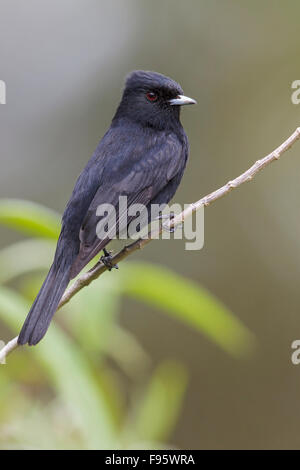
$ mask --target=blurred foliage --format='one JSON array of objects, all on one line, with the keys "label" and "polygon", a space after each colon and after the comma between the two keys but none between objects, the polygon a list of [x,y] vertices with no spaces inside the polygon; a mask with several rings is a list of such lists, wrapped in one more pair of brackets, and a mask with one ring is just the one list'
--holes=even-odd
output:
[{"label": "blurred foliage", "polygon": [[59,232],[60,223],[59,218],[55,212],[51,210],[33,202],[14,199],[2,199],[0,202],[0,222],[8,226],[21,231],[27,234],[43,237],[56,239]]},{"label": "blurred foliage", "polygon": [[[203,288],[167,269],[150,263],[128,261],[122,264],[120,272],[106,275],[78,293],[56,318],[43,341],[36,347],[19,348],[8,359],[8,366],[1,365],[0,386],[0,448],[45,448],[49,449],[78,448],[86,449],[109,448],[156,448],[165,446],[179,416],[187,384],[187,371],[182,364],[167,359],[153,369],[147,354],[134,336],[120,325],[119,318],[121,300],[123,295],[151,305],[206,335],[227,353],[238,356],[248,351],[253,344],[253,336],[222,304]],[[0,205],[0,223],[34,237],[13,244],[0,251],[0,318],[9,335],[18,332],[50,264],[59,230],[59,217],[48,209],[30,202],[15,200],[1,200]]]}]

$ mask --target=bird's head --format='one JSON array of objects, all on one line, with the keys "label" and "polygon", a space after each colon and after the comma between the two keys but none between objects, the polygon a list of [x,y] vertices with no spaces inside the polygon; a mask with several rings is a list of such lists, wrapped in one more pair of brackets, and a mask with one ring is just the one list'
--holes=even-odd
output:
[{"label": "bird's head", "polygon": [[122,99],[116,114],[115,119],[122,118],[133,120],[140,123],[141,125],[148,126],[160,129],[165,129],[179,122],[180,106],[190,104],[196,104],[195,100],[184,96],[181,86],[173,80],[159,73],[139,70],[133,72],[127,76]]}]

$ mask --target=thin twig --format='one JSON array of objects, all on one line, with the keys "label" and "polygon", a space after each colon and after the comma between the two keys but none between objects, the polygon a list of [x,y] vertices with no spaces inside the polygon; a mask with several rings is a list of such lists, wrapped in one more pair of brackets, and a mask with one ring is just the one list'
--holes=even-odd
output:
[{"label": "thin twig", "polygon": [[[189,217],[203,206],[207,206],[219,199],[244,183],[251,180],[255,175],[272,162],[278,160],[282,154],[286,152],[300,137],[300,127],[298,127],[292,135],[277,148],[272,152],[260,160],[258,160],[246,171],[220,188],[206,196],[195,202],[190,204],[185,210],[164,224],[164,228],[170,229],[184,223],[185,219]],[[58,309],[70,301],[73,296],[83,288],[87,286],[107,270],[107,268],[103,263],[99,262],[87,272],[80,275],[76,281],[66,290],[59,304]],[[152,237],[140,239],[125,247],[113,257],[112,261],[115,265],[137,250],[141,249],[153,239],[157,238],[157,235],[163,230],[162,225],[154,235],[152,231]],[[18,347],[17,341],[17,337],[8,343],[0,352],[0,364],[5,362],[7,355],[12,351]]]},{"label": "thin twig", "polygon": [[19,337],[16,337],[10,341],[1,349],[0,354],[0,364],[5,364],[6,362],[6,358],[10,352],[17,348],[18,346],[18,342],[17,344],[18,338]]}]

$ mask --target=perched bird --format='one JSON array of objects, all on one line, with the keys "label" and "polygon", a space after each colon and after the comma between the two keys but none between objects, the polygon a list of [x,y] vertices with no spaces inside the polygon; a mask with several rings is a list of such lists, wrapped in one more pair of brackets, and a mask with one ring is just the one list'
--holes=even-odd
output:
[{"label": "perched bird", "polygon": [[[77,275],[96,254],[103,250],[107,258],[105,247],[110,240],[109,236],[99,239],[96,232],[96,227],[99,221],[96,211],[99,205],[108,203],[117,208],[120,196],[127,196],[127,207],[139,202],[148,208],[153,204],[168,203],[175,193],[180,182],[186,165],[188,154],[188,140],[180,121],[180,105],[195,104],[194,100],[183,95],[183,91],[179,84],[162,74],[146,71],[134,71],[127,78],[122,98],[110,127],[99,143],[93,155],[78,178],[62,218],[62,227],[57,245],[53,263],[45,280],[29,312],[18,338],[18,344],[35,345],[43,338],[69,281]],[[119,224],[124,215],[120,209],[117,216]]]}]

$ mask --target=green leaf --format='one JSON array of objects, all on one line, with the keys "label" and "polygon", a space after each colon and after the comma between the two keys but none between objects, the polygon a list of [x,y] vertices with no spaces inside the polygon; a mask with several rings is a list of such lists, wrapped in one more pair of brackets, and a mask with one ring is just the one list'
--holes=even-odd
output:
[{"label": "green leaf", "polygon": [[118,312],[120,311],[120,300],[119,275],[114,276],[108,273],[98,280],[79,292],[71,301],[68,308],[64,314],[64,321],[68,326],[68,328],[86,353],[91,354],[91,358],[97,354],[99,362],[99,355],[104,353],[113,359],[124,372],[133,377],[139,374],[149,363],[149,359],[134,335],[117,325]]},{"label": "green leaf", "polygon": [[148,368],[151,362],[150,358],[137,339],[133,334],[120,326],[115,325],[112,333],[108,341],[105,346],[105,350],[106,354],[113,358],[120,368],[129,376],[135,379],[143,374]]},{"label": "green leaf", "polygon": [[126,294],[155,306],[176,318],[207,335],[213,341],[227,352],[235,356],[239,356],[252,350],[254,345],[254,336],[225,306],[204,288],[189,280],[163,267],[144,262],[130,262],[122,266],[122,282],[121,287]]},{"label": "green leaf", "polygon": [[53,240],[41,239],[28,239],[11,245],[2,249],[0,252],[0,264],[1,268],[0,273],[0,283],[8,282],[17,277],[29,272],[41,270],[49,269],[55,250],[55,243]]},{"label": "green leaf", "polygon": [[118,279],[108,275],[103,275],[100,280],[94,282],[86,288],[82,289],[71,301],[64,317],[68,324],[73,335],[87,352],[99,352],[106,349],[106,345],[110,342],[112,333],[116,320],[116,315],[119,310],[120,298],[120,291],[117,287],[118,283]]},{"label": "green leaf", "polygon": [[[112,448],[115,437],[115,430],[110,411],[105,395],[101,389],[88,363],[77,346],[53,321],[46,337],[38,346],[21,348],[30,352],[36,360],[40,362],[51,380],[51,383],[61,395],[74,416],[82,434],[85,438],[86,447],[92,449]],[[29,308],[29,304],[19,295],[8,288],[0,287],[0,317],[14,330],[18,331]],[[14,360],[17,355],[16,351],[8,360]],[[8,367],[7,364],[0,367]]]},{"label": "green leaf", "polygon": [[171,361],[165,361],[156,369],[143,396],[139,401],[134,412],[134,417],[125,433],[126,440],[126,433],[133,434],[136,439],[140,441],[163,441],[169,437],[171,431],[172,431],[180,413],[183,398],[185,393],[187,382],[187,374],[185,369],[181,364]]},{"label": "green leaf", "polygon": [[47,238],[57,239],[60,231],[60,216],[54,211],[39,204],[29,201],[14,199],[0,199],[0,223],[6,226],[30,235]]}]

